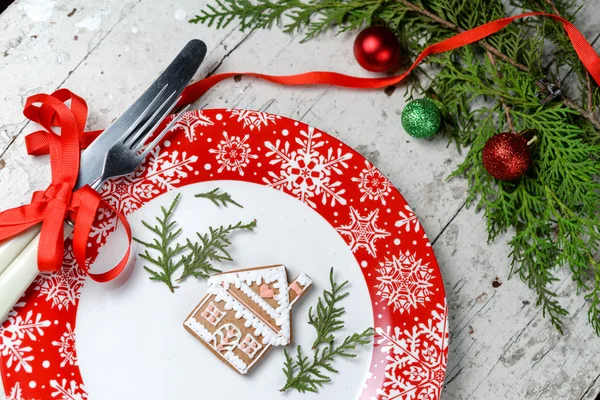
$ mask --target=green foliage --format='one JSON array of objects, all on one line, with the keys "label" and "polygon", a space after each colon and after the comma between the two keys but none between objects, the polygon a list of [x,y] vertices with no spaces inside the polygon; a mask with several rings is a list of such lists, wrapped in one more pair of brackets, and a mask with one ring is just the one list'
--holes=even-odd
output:
[{"label": "green foliage", "polygon": [[[212,273],[222,272],[213,266],[212,262],[233,261],[227,249],[232,244],[228,236],[236,230],[247,230],[252,231],[256,226],[256,220],[246,224],[239,222],[235,225],[221,226],[217,228],[209,227],[209,233],[203,235],[196,233],[200,242],[194,242],[187,238],[185,246],[179,243],[172,244],[182,234],[182,229],[177,227],[177,222],[173,220],[173,215],[182,195],[178,194],[167,210],[161,206],[161,216],[156,217],[157,225],[153,226],[145,221],[141,223],[156,236],[151,242],[146,242],[134,237],[133,240],[143,245],[146,249],[139,256],[159,268],[154,270],[144,265],[144,269],[150,273],[150,280],[164,282],[172,293],[178,286],[173,286],[173,274],[183,265],[182,275],[176,282],[180,282],[191,276],[206,280]],[[218,206],[217,200],[222,201],[224,206],[228,202],[241,206],[233,201],[227,193],[222,193],[210,199]],[[209,193],[215,194],[218,189]],[[159,253],[154,257],[152,253]]]},{"label": "green foliage", "polygon": [[263,0],[252,2],[248,0],[216,0],[214,5],[208,5],[194,18],[188,22],[195,23],[204,23],[210,26],[216,25],[217,28],[224,28],[234,21],[240,21],[240,30],[269,29],[278,24],[285,15],[290,21],[283,26],[284,33],[293,34],[305,28],[305,41],[310,39],[324,32],[334,26],[339,27],[342,31],[356,29],[370,22],[383,3],[379,0],[355,0],[349,1],[327,0],[313,0],[305,3],[299,0],[279,0],[275,1]]},{"label": "green foliage", "polygon": [[227,204],[230,203],[240,208],[244,207],[231,198],[231,197],[227,192],[219,193],[220,188],[217,188],[205,193],[196,194],[195,197],[198,198],[204,198],[208,199],[212,202],[218,207],[222,206],[227,207]]},{"label": "green foliage", "polygon": [[309,308],[309,324],[313,325],[317,332],[317,337],[313,343],[312,349],[316,349],[321,344],[328,343],[332,343],[334,339],[334,333],[344,328],[344,323],[341,317],[345,312],[345,308],[336,306],[339,302],[349,295],[349,292],[345,291],[348,281],[339,284],[334,281],[333,268],[330,271],[330,283],[331,289],[323,291],[323,296],[319,297],[316,308],[316,314],[313,314],[313,308]]},{"label": "green foliage", "polygon": [[[447,112],[445,135],[456,144],[458,149],[469,148],[466,157],[452,177],[464,176],[469,182],[467,205],[473,205],[485,214],[490,240],[505,232],[512,232],[511,247],[512,273],[521,277],[537,294],[537,303],[558,329],[562,330],[563,317],[568,312],[559,302],[553,288],[557,280],[555,273],[559,268],[568,267],[579,291],[589,302],[589,321],[600,335],[600,267],[594,258],[600,246],[599,219],[600,199],[599,174],[600,119],[598,115],[600,92],[580,61],[561,25],[549,18],[528,18],[515,22],[500,32],[475,45],[431,57],[412,76],[407,94],[410,98],[414,90],[436,95],[445,104]],[[232,21],[240,19],[242,29],[271,28],[284,19],[283,31],[291,34],[302,30],[307,40],[331,28],[343,31],[373,24],[383,24],[396,31],[405,53],[413,58],[427,46],[448,38],[459,32],[505,16],[507,12],[502,0],[307,0],[257,0],[251,3],[247,0],[228,0],[209,7],[192,22]],[[513,182],[499,182],[486,173],[481,160],[481,152],[486,141],[495,134],[512,128],[516,131],[534,129],[538,140],[530,147],[534,164],[527,176]],[[511,0],[512,6],[528,11],[555,12],[574,23],[579,7],[575,0]],[[536,84],[542,77],[561,87],[564,95],[544,104],[541,100],[547,96]],[[570,84],[560,85],[566,76]],[[541,64],[544,59],[552,60],[548,65]],[[490,48],[497,55],[490,58]]]},{"label": "green foliage", "polygon": [[320,387],[331,381],[331,374],[340,372],[332,366],[336,358],[356,358],[355,350],[359,346],[369,344],[375,332],[371,327],[360,333],[355,333],[346,337],[340,345],[334,346],[335,334],[345,326],[341,318],[345,311],[344,307],[337,307],[338,303],[350,294],[344,291],[349,281],[339,284],[334,279],[333,267],[330,272],[330,291],[324,290],[323,295],[318,300],[316,308],[317,314],[313,315],[312,306],[309,311],[309,323],[315,328],[317,335],[312,348],[314,353],[312,359],[303,353],[301,346],[298,346],[295,360],[285,349],[285,359],[283,371],[286,377],[286,384],[280,391],[284,392],[290,389],[294,389],[302,393],[309,392],[317,392]]},{"label": "green foliage", "polygon": [[343,342],[338,346],[330,345],[320,349],[315,350],[312,360],[302,352],[301,346],[297,346],[297,352],[295,360],[284,350],[286,359],[283,370],[286,377],[286,385],[280,390],[283,392],[291,389],[295,389],[302,393],[308,392],[312,392],[316,393],[320,387],[331,381],[330,373],[338,373],[339,371],[333,367],[334,360],[339,357],[348,358],[356,358],[355,352],[357,346],[369,344],[374,333],[373,328],[369,328],[360,333],[355,333],[345,338]]},{"label": "green foliage", "polygon": [[[177,286],[173,286],[172,280],[172,276],[175,271],[181,265],[183,261],[181,257],[177,258],[186,248],[178,243],[173,248],[172,243],[181,233],[181,228],[175,228],[177,222],[172,220],[173,214],[181,196],[178,194],[173,201],[168,209],[161,206],[161,211],[162,217],[155,217],[159,225],[152,226],[145,221],[141,221],[143,225],[155,234],[159,238],[154,238],[152,242],[145,242],[134,237],[133,240],[147,247],[144,252],[138,255],[160,269],[158,271],[145,266],[143,268],[151,274],[150,279],[152,280],[164,282],[172,293]],[[159,254],[157,257],[152,256],[148,249],[156,250]]]},{"label": "green foliage", "polygon": [[201,235],[197,233],[200,242],[193,243],[188,238],[187,243],[187,247],[191,250],[191,254],[183,260],[184,269],[182,275],[177,281],[182,281],[188,277],[193,276],[197,278],[205,279],[209,277],[211,273],[222,272],[212,267],[211,262],[233,261],[226,248],[232,244],[228,237],[233,231],[240,230],[245,230],[252,231],[256,226],[256,220],[246,224],[239,222],[235,225],[221,226],[216,229],[209,227],[209,234]]}]

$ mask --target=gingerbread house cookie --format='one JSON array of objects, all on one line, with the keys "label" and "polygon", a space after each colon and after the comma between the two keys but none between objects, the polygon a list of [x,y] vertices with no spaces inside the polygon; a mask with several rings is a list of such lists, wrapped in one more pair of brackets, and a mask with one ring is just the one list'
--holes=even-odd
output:
[{"label": "gingerbread house cookie", "polygon": [[206,295],[184,322],[184,327],[221,359],[241,374],[246,374],[266,353],[273,346],[285,346],[291,342],[291,308],[313,283],[304,272],[289,284],[285,265],[274,265],[224,273],[212,276],[208,281],[209,288]]}]

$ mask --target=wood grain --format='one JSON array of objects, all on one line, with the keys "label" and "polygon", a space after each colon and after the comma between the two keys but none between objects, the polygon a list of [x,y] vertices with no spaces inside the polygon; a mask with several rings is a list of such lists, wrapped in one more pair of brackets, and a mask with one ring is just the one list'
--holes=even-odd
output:
[{"label": "wood grain", "polygon": [[[419,142],[402,132],[399,115],[405,103],[402,86],[389,96],[382,90],[358,91],[324,87],[286,88],[245,78],[239,82],[227,81],[217,86],[193,106],[200,108],[238,107],[263,110],[300,120],[332,134],[360,152],[390,178],[416,212],[433,243],[445,281],[449,305],[451,337],[449,363],[443,400],[478,399],[534,400],[539,399],[593,400],[600,390],[600,341],[587,322],[587,304],[578,295],[568,273],[563,272],[557,287],[562,303],[572,312],[566,322],[565,336],[560,336],[535,306],[534,293],[517,278],[509,280],[508,236],[488,245],[482,215],[464,207],[466,182],[460,179],[444,181],[463,157],[442,138]],[[82,0],[57,1],[48,15],[31,10],[32,0],[14,2],[0,17],[0,94],[3,105],[0,109],[0,210],[27,202],[33,190],[45,187],[50,182],[47,158],[26,156],[23,135],[36,129],[21,116],[24,99],[31,94],[67,87],[87,99],[90,110],[89,129],[105,127],[139,96],[176,53],[191,37],[206,40],[210,52],[197,78],[216,72],[243,70],[282,74],[314,70],[330,70],[367,76],[354,61],[352,53],[353,34],[336,36],[331,32],[309,43],[299,44],[299,37],[288,37],[277,30],[239,33],[234,25],[223,31],[185,22],[203,5],[196,0],[86,2]],[[600,0],[587,1],[577,24],[592,42],[600,31]],[[175,18],[177,9],[187,12],[184,19]]]}]

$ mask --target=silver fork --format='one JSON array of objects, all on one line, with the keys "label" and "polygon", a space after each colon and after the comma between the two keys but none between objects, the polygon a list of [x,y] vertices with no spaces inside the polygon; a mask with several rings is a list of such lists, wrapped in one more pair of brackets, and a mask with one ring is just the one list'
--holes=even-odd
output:
[{"label": "silver fork", "polygon": [[[175,92],[171,93],[156,109],[151,116],[147,118],[157,102],[168,86],[166,84],[154,99],[140,115],[132,125],[123,135],[107,152],[103,171],[101,177],[90,185],[94,190],[99,191],[103,184],[109,179],[130,174],[137,169],[149,154],[179,120],[183,114],[189,109],[189,105],[182,109],[164,129],[144,148],[144,145],[161,123],[169,114],[175,106],[179,99],[174,99]],[[152,121],[156,121],[151,128]],[[146,120],[141,127],[139,125]]]},{"label": "silver fork", "polygon": [[[176,92],[172,93],[156,107],[167,86],[165,85],[124,134],[107,151],[101,177],[90,185],[94,190],[99,191],[106,180],[129,174],[135,171],[148,155],[158,144],[187,110],[189,106],[180,111],[166,127],[144,148],[144,144],[151,138],[153,133],[177,104]],[[40,237],[38,234],[0,276],[0,322],[4,320],[14,305],[38,275],[37,260],[37,252]],[[65,238],[70,235],[73,229],[72,224],[68,222],[64,226]]]}]

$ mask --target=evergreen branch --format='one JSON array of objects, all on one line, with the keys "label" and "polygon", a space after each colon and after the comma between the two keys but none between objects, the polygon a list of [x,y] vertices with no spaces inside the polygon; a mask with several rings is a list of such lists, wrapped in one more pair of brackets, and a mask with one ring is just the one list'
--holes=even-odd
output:
[{"label": "evergreen branch", "polygon": [[231,203],[240,208],[243,208],[243,206],[232,199],[228,192],[218,193],[221,188],[217,188],[205,193],[196,194],[194,197],[199,198],[204,198],[208,199],[212,202],[218,207],[222,206],[227,207],[227,203]]},{"label": "evergreen branch", "polygon": [[[438,16],[424,8],[417,5],[406,0],[396,0],[407,7],[408,9],[421,14],[434,21],[448,28],[461,33],[466,32],[463,28]],[[487,51],[506,62],[523,71],[528,73],[529,68],[506,55],[499,50],[485,42],[478,43]]]},{"label": "evergreen branch", "polygon": [[[406,0],[394,0],[398,1],[413,11],[417,12],[426,16],[432,20],[460,33],[465,32],[466,30],[436,15],[422,7],[419,6]],[[597,130],[600,130],[600,121],[593,111],[591,105],[587,111],[581,107],[575,102],[567,96],[563,96],[563,103],[566,107],[574,109],[578,112],[585,118],[592,123]],[[483,41],[477,43],[488,52],[496,56],[524,72],[531,72],[529,67],[520,63],[506,55],[496,48]],[[591,87],[591,80],[590,82],[590,89]],[[591,89],[587,91],[590,93]]]},{"label": "evergreen branch", "polygon": [[331,374],[340,372],[332,366],[336,358],[356,358],[355,350],[358,346],[370,344],[374,331],[371,327],[360,333],[355,333],[345,338],[343,342],[338,346],[331,344],[325,347],[321,350],[317,349],[311,361],[302,351],[301,346],[297,346],[297,352],[295,360],[288,354],[287,349],[284,351],[286,359],[284,365],[283,371],[286,377],[286,382],[284,386],[280,391],[284,392],[290,389],[294,389],[302,393],[309,392],[317,393],[319,388],[325,384],[331,382]]},{"label": "evergreen branch", "polygon": [[324,343],[331,344],[334,339],[334,333],[344,328],[344,323],[340,318],[345,312],[345,307],[337,307],[338,303],[349,295],[349,292],[345,291],[348,281],[339,284],[334,281],[333,267],[330,271],[330,283],[331,287],[330,291],[325,290],[322,297],[319,297],[316,308],[316,314],[313,314],[313,308],[309,308],[309,324],[313,325],[317,332],[317,337],[313,343],[312,350],[316,349],[319,345]]},{"label": "evergreen branch", "polygon": [[[175,258],[186,249],[178,243],[173,248],[172,243],[181,233],[181,228],[176,229],[176,222],[171,220],[176,207],[179,202],[181,194],[178,194],[173,201],[168,209],[161,206],[161,211],[162,217],[156,217],[157,225],[152,226],[146,222],[142,221],[143,225],[159,238],[154,238],[152,242],[146,242],[134,237],[133,240],[141,244],[146,247],[145,252],[138,255],[158,268],[158,270],[152,269],[147,266],[143,268],[151,274],[150,280],[164,282],[172,293],[177,286],[172,285],[172,274],[183,264],[183,259],[175,260]],[[158,256],[153,256],[148,249],[158,252]]]},{"label": "evergreen branch", "polygon": [[227,249],[232,244],[228,236],[233,232],[237,230],[245,230],[252,231],[257,225],[255,220],[246,224],[239,222],[235,225],[221,226],[216,229],[209,226],[209,233],[203,235],[197,233],[200,242],[194,244],[188,239],[187,246],[192,252],[182,260],[184,267],[183,273],[177,281],[180,282],[191,276],[204,279],[208,278],[211,273],[220,271],[211,266],[211,261],[221,262],[224,261],[233,261]]},{"label": "evergreen branch", "polygon": [[[424,68],[416,69],[409,94],[416,89],[437,96],[446,108],[445,134],[460,148],[469,147],[464,160],[450,177],[463,176],[468,180],[467,204],[484,211],[490,241],[509,230],[515,233],[510,241],[511,275],[516,274],[536,292],[538,305],[559,331],[566,311],[557,300],[555,271],[562,267],[570,267],[572,279],[588,301],[590,322],[600,336],[600,267],[594,259],[600,249],[600,215],[599,155],[600,151],[599,88],[591,79],[560,23],[542,18],[526,18],[516,22],[475,45],[428,57],[427,63],[435,67],[436,74],[428,75]],[[291,21],[283,27],[290,34],[304,28],[305,40],[335,26],[339,31],[375,24],[384,24],[396,31],[408,55],[417,55],[427,46],[506,15],[504,2],[500,0],[322,0],[289,1],[282,0],[252,0],[266,8],[247,11],[290,17]],[[538,141],[529,147],[533,165],[525,176],[512,182],[497,181],[486,172],[481,159],[481,152],[488,139],[506,127],[517,132],[536,130]],[[573,0],[510,0],[519,9],[551,12],[573,22],[579,9]],[[581,97],[571,95],[571,87],[560,87],[560,77],[566,69],[575,72]],[[546,78],[562,91],[559,95],[549,88],[537,86],[541,78]],[[542,66],[543,53],[552,48],[552,67]],[[426,89],[423,82],[431,82]],[[272,19],[273,25],[280,20]]]}]

